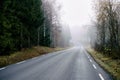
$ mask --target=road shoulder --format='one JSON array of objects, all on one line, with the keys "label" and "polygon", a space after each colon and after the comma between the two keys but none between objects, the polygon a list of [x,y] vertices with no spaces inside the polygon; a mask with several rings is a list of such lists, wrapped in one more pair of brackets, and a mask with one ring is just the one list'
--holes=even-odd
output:
[{"label": "road shoulder", "polygon": [[21,62],[25,60],[33,58],[39,56],[47,54],[52,52],[61,51],[59,50],[64,50],[64,48],[53,48],[41,46],[38,46],[30,48],[15,52],[10,55],[2,56],[0,56],[0,70],[3,66],[4,67],[8,65]]},{"label": "road shoulder", "polygon": [[120,60],[115,60],[109,57],[105,56],[102,54],[90,48],[87,48],[87,50],[90,54],[100,66],[104,69],[109,73],[110,73],[111,76],[112,74],[113,79],[116,80],[120,80]]}]

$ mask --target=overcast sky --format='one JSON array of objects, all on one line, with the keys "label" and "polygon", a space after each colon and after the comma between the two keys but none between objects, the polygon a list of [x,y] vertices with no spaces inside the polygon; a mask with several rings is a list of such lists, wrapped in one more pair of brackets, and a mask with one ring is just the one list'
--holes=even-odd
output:
[{"label": "overcast sky", "polygon": [[61,18],[63,22],[68,24],[70,27],[71,32],[73,40],[76,41],[80,41],[78,40],[84,39],[82,40],[86,39],[86,32],[85,28],[86,29],[84,25],[90,25],[91,21],[91,19],[94,19],[94,15],[93,4],[93,0],[58,0],[62,6],[61,11]]},{"label": "overcast sky", "polygon": [[59,0],[62,5],[62,20],[72,26],[80,25],[81,26],[85,24],[85,25],[89,23],[90,23],[90,19],[91,19],[94,13],[93,10],[92,6],[93,2],[92,1],[94,0]]}]

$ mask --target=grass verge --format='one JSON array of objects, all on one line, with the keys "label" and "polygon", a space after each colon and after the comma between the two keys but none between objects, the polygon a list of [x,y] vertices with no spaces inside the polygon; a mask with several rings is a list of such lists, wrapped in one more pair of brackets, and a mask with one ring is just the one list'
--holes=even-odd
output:
[{"label": "grass verge", "polygon": [[112,75],[113,79],[114,80],[120,80],[120,59],[118,60],[110,58],[112,57],[105,56],[105,55],[94,50],[94,49],[89,48],[87,49],[88,51],[91,55],[101,66],[102,67]]},{"label": "grass verge", "polygon": [[14,53],[8,56],[0,56],[0,67],[2,67],[15,63],[28,59],[39,56],[45,54],[52,52],[59,51],[59,50],[63,50],[63,48],[53,48],[38,46],[40,47],[36,46],[38,47],[32,47],[34,48],[27,49],[20,51]]}]

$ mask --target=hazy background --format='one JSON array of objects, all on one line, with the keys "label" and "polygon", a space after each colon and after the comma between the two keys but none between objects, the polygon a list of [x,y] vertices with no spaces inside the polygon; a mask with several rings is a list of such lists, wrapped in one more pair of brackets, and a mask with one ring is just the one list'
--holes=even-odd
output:
[{"label": "hazy background", "polygon": [[92,19],[94,19],[94,15],[93,4],[93,0],[59,0],[58,3],[61,4],[61,14],[60,14],[62,22],[63,22],[69,25],[72,37],[72,40],[71,41],[75,44],[80,44],[78,43],[82,44],[80,43],[86,43],[86,41],[89,41],[88,34],[89,31],[91,26],[90,27]]}]

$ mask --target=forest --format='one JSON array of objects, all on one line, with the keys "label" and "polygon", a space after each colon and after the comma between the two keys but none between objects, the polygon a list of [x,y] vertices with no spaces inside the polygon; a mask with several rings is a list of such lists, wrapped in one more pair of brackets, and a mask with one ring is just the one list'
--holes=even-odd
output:
[{"label": "forest", "polygon": [[116,59],[120,58],[120,2],[117,0],[97,0],[95,4],[96,18],[96,20],[94,22],[94,27],[97,29],[96,34],[96,40],[94,41],[95,45],[93,45],[93,48],[98,51],[103,53],[104,55],[109,56],[115,59]]},{"label": "forest", "polygon": [[[21,50],[25,48],[29,48],[35,46],[41,46],[56,47],[61,46],[59,47],[64,47],[68,45],[67,43],[69,43],[70,35],[66,35],[65,39],[63,36],[63,32],[67,31],[65,30],[67,29],[62,29],[62,26],[64,25],[60,25],[59,17],[57,17],[58,12],[59,13],[60,8],[59,4],[57,10],[55,7],[54,9],[55,1],[41,0],[0,0],[0,55],[8,55],[12,53],[13,52]],[[67,42],[65,45],[64,42]],[[69,30],[68,31],[69,33]]]}]

